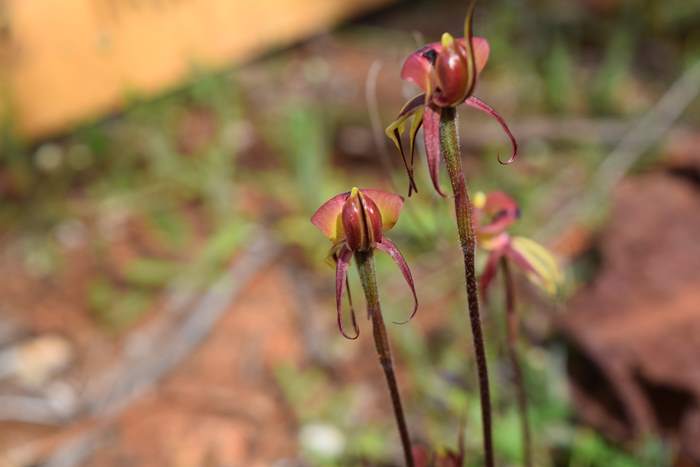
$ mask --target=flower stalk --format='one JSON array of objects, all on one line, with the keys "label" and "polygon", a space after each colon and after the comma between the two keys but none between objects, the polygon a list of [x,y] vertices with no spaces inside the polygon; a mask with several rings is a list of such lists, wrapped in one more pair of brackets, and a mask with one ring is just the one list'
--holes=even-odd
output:
[{"label": "flower stalk", "polygon": [[393,365],[393,361],[385,324],[382,315],[379,298],[372,250],[355,252],[355,258],[368,309],[368,313],[372,323],[374,340],[380,364],[384,372],[393,407],[395,417],[403,449],[407,467],[414,467],[413,453],[409,434],[404,414]]},{"label": "flower stalk", "polygon": [[486,354],[480,314],[477,287],[477,278],[475,270],[475,251],[476,243],[472,215],[472,208],[462,167],[461,154],[456,124],[456,110],[453,106],[441,109],[439,134],[441,151],[447,168],[453,193],[457,227],[464,260],[466,289],[468,301],[468,310],[478,374],[479,389],[481,405],[484,452],[486,467],[495,467],[492,436],[492,421],[490,391]]},{"label": "flower stalk", "polygon": [[[336,310],[339,329],[342,335],[351,340],[359,338],[359,330],[351,300],[347,277],[347,272],[351,259],[355,258],[366,300],[368,315],[371,320],[376,350],[385,375],[407,467],[415,467],[414,457],[394,369],[386,327],[382,315],[374,266],[373,253],[375,248],[388,254],[397,265],[409,287],[414,300],[414,305],[407,321],[415,315],[418,307],[415,285],[409,268],[403,256],[393,242],[385,236],[385,232],[391,229],[397,221],[403,204],[403,197],[379,190],[353,188],[351,192],[340,193],[324,203],[312,216],[311,221],[332,243],[328,258],[336,265]],[[342,315],[342,298],[344,289],[347,289],[350,308],[350,317],[354,331],[354,335],[349,335],[344,331]]]},{"label": "flower stalk", "polygon": [[[454,197],[457,227],[464,258],[468,311],[475,351],[481,402],[485,466],[490,467],[494,466],[489,378],[479,308],[475,262],[476,239],[472,216],[472,208],[461,163],[461,155],[456,126],[456,107],[464,104],[487,114],[496,120],[509,138],[512,148],[511,157],[505,160],[498,159],[504,165],[514,161],[518,153],[517,141],[504,120],[493,108],[474,95],[477,79],[487,63],[490,51],[489,43],[485,38],[474,36],[472,24],[476,0],[471,0],[466,14],[463,37],[457,39],[447,32],[443,34],[440,41],[427,44],[414,52],[403,62],[401,77],[419,87],[422,93],[409,100],[385,131],[400,152],[409,178],[409,196],[417,191],[413,171],[415,147],[418,131],[422,126],[428,170],[435,191],[441,196],[445,197],[439,182],[440,162],[444,161],[448,171]],[[404,134],[408,134],[408,147],[402,140]]]},{"label": "flower stalk", "polygon": [[505,256],[500,259],[501,268],[504,280],[506,315],[506,333],[507,337],[506,341],[508,356],[512,369],[521,429],[523,463],[525,467],[532,467],[532,454],[531,435],[529,423],[527,394],[518,349],[519,325],[519,321],[516,309],[516,298],[515,286],[508,261]]}]

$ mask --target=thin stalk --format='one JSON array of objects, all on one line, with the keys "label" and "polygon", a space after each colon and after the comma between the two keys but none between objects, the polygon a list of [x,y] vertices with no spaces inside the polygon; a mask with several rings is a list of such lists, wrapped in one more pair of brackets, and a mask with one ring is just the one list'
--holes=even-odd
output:
[{"label": "thin stalk", "polygon": [[393,364],[389,342],[380,304],[372,251],[365,252],[356,252],[355,257],[361,281],[365,295],[369,314],[372,322],[375,345],[379,358],[380,363],[384,371],[394,411],[396,421],[402,444],[407,467],[415,467],[410,438],[403,410]]},{"label": "thin stalk", "polygon": [[468,301],[468,309],[478,373],[481,406],[485,463],[485,467],[495,467],[492,437],[492,421],[489,380],[485,348],[480,316],[475,267],[475,250],[476,242],[472,220],[472,208],[467,189],[461,161],[461,154],[456,126],[456,109],[448,107],[441,110],[440,133],[440,142],[442,154],[446,164],[455,199],[454,202],[457,226],[464,259],[466,289]]},{"label": "thin stalk", "polygon": [[516,393],[521,429],[522,438],[523,460],[525,467],[532,467],[531,434],[528,419],[528,406],[527,395],[518,350],[519,320],[516,312],[515,291],[515,287],[509,265],[507,260],[504,256],[501,260],[501,267],[503,272],[506,303],[506,323],[507,343],[508,353],[512,368],[514,384],[516,388]]}]

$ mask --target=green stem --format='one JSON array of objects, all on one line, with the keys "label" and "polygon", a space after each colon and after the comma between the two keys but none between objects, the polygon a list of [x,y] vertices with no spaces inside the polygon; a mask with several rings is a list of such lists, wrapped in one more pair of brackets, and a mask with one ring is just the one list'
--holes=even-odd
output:
[{"label": "green stem", "polygon": [[440,133],[440,142],[442,155],[446,164],[455,198],[454,202],[455,208],[457,227],[464,259],[468,308],[474,346],[478,375],[481,405],[485,462],[486,467],[494,467],[494,458],[492,436],[492,423],[489,380],[485,348],[480,316],[475,268],[475,247],[476,243],[472,219],[472,208],[467,189],[461,161],[461,154],[456,127],[456,109],[449,107],[441,110]]},{"label": "green stem", "polygon": [[519,319],[516,312],[515,297],[515,288],[510,269],[507,259],[504,256],[501,260],[501,266],[504,276],[504,280],[506,304],[506,320],[507,346],[512,368],[520,420],[522,438],[523,460],[526,467],[532,467],[531,435],[528,420],[528,408],[527,395],[518,350]]},{"label": "green stem", "polygon": [[381,310],[372,251],[365,252],[356,252],[355,257],[369,312],[372,321],[374,340],[380,363],[384,371],[402,444],[407,467],[415,467],[409,434],[403,410],[393,364],[389,342],[386,329]]}]

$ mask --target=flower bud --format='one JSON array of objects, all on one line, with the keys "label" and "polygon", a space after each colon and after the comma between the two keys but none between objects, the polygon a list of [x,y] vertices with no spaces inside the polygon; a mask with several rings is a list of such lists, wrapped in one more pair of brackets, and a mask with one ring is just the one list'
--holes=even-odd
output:
[{"label": "flower bud", "polygon": [[437,87],[435,97],[440,105],[454,106],[462,102],[466,97],[470,81],[466,52],[449,33],[444,33],[442,39],[442,49],[437,56],[434,69],[437,82]]},{"label": "flower bud", "polygon": [[379,210],[375,202],[369,197],[361,193],[359,189],[353,188],[350,194],[344,203],[341,216],[341,220],[348,247],[353,251],[365,251],[371,248],[382,239],[382,218]]}]

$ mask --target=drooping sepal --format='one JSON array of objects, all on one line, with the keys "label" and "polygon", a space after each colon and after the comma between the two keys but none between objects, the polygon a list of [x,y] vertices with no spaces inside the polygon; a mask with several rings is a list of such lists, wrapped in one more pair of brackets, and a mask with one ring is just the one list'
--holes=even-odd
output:
[{"label": "drooping sepal", "polygon": [[483,112],[494,118],[498,122],[509,139],[511,144],[512,150],[510,158],[504,161],[498,155],[498,160],[501,164],[506,165],[511,163],[518,157],[518,144],[516,139],[504,119],[491,107],[476,96],[469,96],[465,101],[466,104]]},{"label": "drooping sepal", "polygon": [[349,289],[347,281],[347,272],[353,252],[348,248],[344,246],[337,254],[336,269],[336,297],[337,319],[338,326],[341,333],[347,339],[353,340],[359,338],[359,329],[356,322],[355,312],[350,301],[350,312],[351,322],[354,329],[354,335],[348,335],[345,330],[343,325],[342,310],[343,289],[347,287],[349,295]]},{"label": "drooping sepal", "polygon": [[395,324],[404,324],[412,319],[416,313],[418,308],[418,301],[414,283],[410,269],[402,254],[401,253],[392,241],[385,237],[381,241],[376,244],[377,248],[387,253],[392,258],[399,268],[407,284],[408,284],[414,299],[414,306],[412,311],[407,320],[403,322],[398,322]]},{"label": "drooping sepal", "polygon": [[[415,139],[418,131],[422,123],[425,98],[425,94],[420,94],[407,102],[399,113],[395,121],[390,124],[385,130],[386,135],[390,138],[400,152],[406,170],[409,178],[409,187],[408,196],[417,191],[413,173],[415,146]],[[410,159],[408,159],[402,143],[402,137],[407,127],[408,119],[411,119],[411,125],[409,131],[409,151]]]},{"label": "drooping sepal", "polygon": [[442,191],[439,180],[439,175],[440,163],[442,159],[440,139],[440,110],[434,109],[426,104],[424,112],[423,124],[427,163],[431,180],[435,189],[440,196],[446,197],[445,193]]}]

